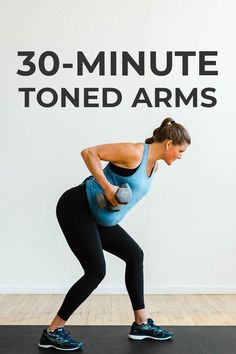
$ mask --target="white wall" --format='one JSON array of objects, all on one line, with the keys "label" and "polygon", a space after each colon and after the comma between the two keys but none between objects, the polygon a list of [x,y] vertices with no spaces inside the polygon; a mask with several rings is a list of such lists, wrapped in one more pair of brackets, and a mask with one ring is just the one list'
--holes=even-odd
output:
[{"label": "white wall", "polygon": [[[121,223],[141,246],[145,254],[145,288],[147,293],[236,293],[235,184],[235,128],[235,50],[234,15],[236,7],[233,1],[131,1],[36,1],[22,0],[18,1],[1,1],[0,22],[1,52],[1,166],[0,229],[1,237],[0,260],[1,264],[0,281],[0,292],[23,292],[30,293],[65,292],[83,273],[81,266],[70,250],[56,220],[55,207],[60,195],[67,189],[79,184],[88,174],[79,152],[86,146],[109,142],[144,141],[166,116],[170,116],[187,127],[192,137],[192,144],[181,160],[169,167],[161,162],[150,193]],[[136,59],[139,51],[144,51],[148,58],[149,51],[156,51],[161,55],[160,63],[164,63],[164,51],[218,51],[217,64],[218,76],[198,76],[198,60],[192,57],[189,76],[181,76],[181,58],[175,58],[173,72],[165,77],[157,77],[148,71],[144,77],[138,76],[131,68],[129,76],[99,76],[97,72],[78,77],[73,69],[60,70],[55,76],[44,76],[38,71],[28,78],[15,74],[21,66],[22,58],[17,57],[17,51],[35,51],[36,60],[43,51],[51,50],[57,53],[61,62],[75,62],[76,52],[82,50],[92,61],[100,51],[117,51],[118,55],[123,51],[127,51]],[[58,90],[63,86],[69,90],[75,87],[117,87],[123,92],[122,104],[114,108],[76,108],[70,105],[64,109],[57,105],[51,108],[40,107],[33,97],[30,108],[24,108],[22,94],[18,92],[18,87],[34,87],[38,90],[48,86]],[[173,91],[177,86],[187,93],[194,87],[201,89],[209,86],[216,88],[217,105],[213,109],[193,106],[149,108],[145,104],[131,109],[131,102],[139,87],[145,87],[151,98],[155,87],[167,87]],[[124,281],[124,262],[106,253],[107,275],[96,292],[125,292]]]}]

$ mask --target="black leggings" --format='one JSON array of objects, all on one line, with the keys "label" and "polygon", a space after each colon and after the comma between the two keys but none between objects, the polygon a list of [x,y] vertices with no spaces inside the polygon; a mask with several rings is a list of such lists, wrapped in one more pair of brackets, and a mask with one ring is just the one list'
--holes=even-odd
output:
[{"label": "black leggings", "polygon": [[143,251],[135,241],[118,225],[110,227],[104,227],[96,224],[90,210],[86,194],[86,185],[82,184],[66,191],[59,200],[56,209],[57,219],[68,243],[72,251],[79,261],[84,270],[84,274],[69,290],[57,314],[66,322],[70,316],[78,307],[92,292],[99,284],[105,276],[106,267],[103,250],[113,254],[120,258],[126,262],[125,279],[126,287],[132,304],[133,310],[144,309],[143,274]]}]

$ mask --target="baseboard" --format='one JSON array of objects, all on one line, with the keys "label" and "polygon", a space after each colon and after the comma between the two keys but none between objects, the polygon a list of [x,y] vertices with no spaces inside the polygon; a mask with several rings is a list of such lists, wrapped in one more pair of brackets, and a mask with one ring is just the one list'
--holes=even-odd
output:
[{"label": "baseboard", "polygon": [[[207,294],[236,294],[236,287],[223,287],[219,286],[213,287],[202,286],[195,287],[191,286],[191,287],[186,286],[180,287],[158,287],[146,286],[145,289],[145,294]],[[66,294],[70,287],[63,287],[57,286],[53,287],[41,286],[36,286],[32,287],[28,286],[0,286],[0,294]],[[103,286],[96,288],[93,294],[127,294],[126,288],[122,287],[110,287]]]}]

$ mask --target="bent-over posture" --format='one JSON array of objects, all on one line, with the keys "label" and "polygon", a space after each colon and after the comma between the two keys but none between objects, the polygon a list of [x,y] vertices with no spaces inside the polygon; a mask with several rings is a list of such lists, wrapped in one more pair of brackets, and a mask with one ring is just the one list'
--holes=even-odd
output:
[{"label": "bent-over posture", "polygon": [[[128,334],[130,339],[139,340],[146,338],[151,338],[155,340],[167,340],[173,338],[173,333],[156,325],[152,319],[147,316],[145,309],[143,275],[143,251],[137,243],[119,224],[132,207],[149,191],[154,174],[158,167],[157,160],[164,160],[169,166],[177,159],[181,159],[183,153],[191,142],[190,136],[185,128],[170,118],[166,118],[159,127],[155,129],[151,138],[146,139],[145,143],[120,143],[100,145],[86,148],[80,153],[91,174],[84,182],[64,192],[57,203],[56,212],[58,221],[70,248],[79,261],[84,271],[84,275],[69,289],[59,310],[48,328],[44,329],[38,346],[44,348],[54,348],[65,351],[77,350],[82,348],[82,342],[71,338],[69,331],[64,329],[65,323],[76,309],[83,303],[104,278],[106,271],[106,266],[104,256],[104,250],[120,258],[126,263],[125,274],[125,282],[134,314],[134,321]],[[130,201],[126,204],[122,204],[122,200],[116,199],[117,191],[125,182],[129,185],[132,195]],[[100,192],[104,194],[105,207],[98,204],[97,196]],[[103,170],[101,160],[109,162]],[[119,206],[119,211],[113,211],[111,206]]]}]

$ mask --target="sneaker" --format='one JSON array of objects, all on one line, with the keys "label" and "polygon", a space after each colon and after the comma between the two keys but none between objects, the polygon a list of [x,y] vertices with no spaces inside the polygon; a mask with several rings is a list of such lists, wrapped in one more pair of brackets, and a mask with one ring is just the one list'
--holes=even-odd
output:
[{"label": "sneaker", "polygon": [[129,335],[129,338],[132,339],[138,340],[142,340],[146,338],[150,338],[156,340],[167,340],[172,338],[174,334],[174,333],[164,329],[154,324],[154,321],[150,318],[149,318],[146,323],[140,324],[135,323],[137,322],[133,322]]},{"label": "sneaker", "polygon": [[81,349],[81,348],[83,344],[81,341],[77,341],[73,340],[70,336],[70,332],[66,330],[65,331],[63,327],[60,327],[53,331],[48,333],[47,329],[44,329],[39,342],[38,345],[41,348],[53,348],[64,351],[72,351],[76,350]]}]

